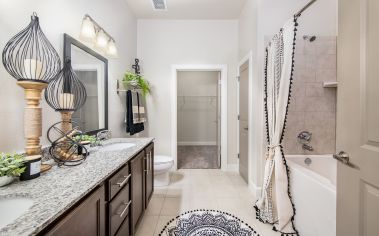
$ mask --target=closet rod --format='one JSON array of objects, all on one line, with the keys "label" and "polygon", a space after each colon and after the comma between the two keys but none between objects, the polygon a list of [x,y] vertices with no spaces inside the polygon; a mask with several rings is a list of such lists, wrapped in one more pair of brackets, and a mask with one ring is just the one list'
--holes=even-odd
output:
[{"label": "closet rod", "polygon": [[304,6],[301,10],[297,12],[294,16],[297,17],[301,16],[302,13],[314,3],[318,0],[311,0],[308,4]]}]

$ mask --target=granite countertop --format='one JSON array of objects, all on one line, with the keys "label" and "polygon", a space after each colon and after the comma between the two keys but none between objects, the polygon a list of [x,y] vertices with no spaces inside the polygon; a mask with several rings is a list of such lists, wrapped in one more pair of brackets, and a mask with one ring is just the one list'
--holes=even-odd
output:
[{"label": "granite countertop", "polygon": [[[43,174],[38,178],[28,181],[19,181],[4,187],[0,187],[0,198],[7,197],[24,197],[31,198],[34,202],[33,206],[24,214],[8,225],[0,229],[0,235],[35,235],[56,219],[92,190],[105,181],[108,177],[153,140],[153,138],[121,138],[119,139],[111,139],[104,142],[103,146],[113,143],[125,142],[134,144],[136,145],[125,150],[109,151],[101,151],[101,147],[96,150],[90,150],[90,154],[86,160],[80,165],[72,167],[63,166],[59,167],[56,165],[49,171]],[[2,211],[1,214],[7,214]]]}]

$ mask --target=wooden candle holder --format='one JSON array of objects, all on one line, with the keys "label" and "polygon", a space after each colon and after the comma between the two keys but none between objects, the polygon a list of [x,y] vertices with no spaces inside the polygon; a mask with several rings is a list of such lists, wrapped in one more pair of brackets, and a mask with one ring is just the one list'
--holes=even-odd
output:
[{"label": "wooden candle holder", "polygon": [[41,154],[40,138],[42,135],[42,109],[40,106],[41,94],[43,90],[49,85],[45,82],[31,81],[18,81],[17,84],[23,88],[25,93],[26,106],[24,109],[24,135],[26,139],[26,144],[25,151],[28,156],[37,155]]},{"label": "wooden candle holder", "polygon": [[60,111],[62,120],[61,127],[62,131],[66,134],[72,130],[72,122],[71,124],[72,116],[73,112],[71,111]]}]

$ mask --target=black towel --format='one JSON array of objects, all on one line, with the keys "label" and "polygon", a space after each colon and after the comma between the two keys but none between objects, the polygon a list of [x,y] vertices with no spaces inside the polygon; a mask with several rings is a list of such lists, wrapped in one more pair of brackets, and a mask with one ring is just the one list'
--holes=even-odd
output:
[{"label": "black towel", "polygon": [[144,123],[134,123],[133,120],[133,110],[132,91],[130,90],[127,91],[126,102],[127,117],[126,126],[126,132],[130,133],[130,135],[133,135],[140,132],[144,130]]}]

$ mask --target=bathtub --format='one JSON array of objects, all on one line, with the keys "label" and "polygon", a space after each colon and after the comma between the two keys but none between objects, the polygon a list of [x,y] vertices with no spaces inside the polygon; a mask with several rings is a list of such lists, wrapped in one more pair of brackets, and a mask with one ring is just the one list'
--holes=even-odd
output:
[{"label": "bathtub", "polygon": [[[331,155],[286,155],[287,162],[290,170],[290,182],[291,192],[296,210],[295,221],[295,225],[299,232],[300,236],[336,236],[336,180],[337,164]],[[312,162],[308,165],[304,162],[308,157]]]}]

